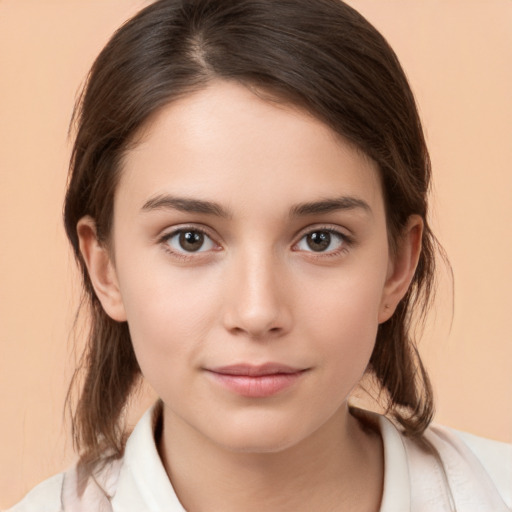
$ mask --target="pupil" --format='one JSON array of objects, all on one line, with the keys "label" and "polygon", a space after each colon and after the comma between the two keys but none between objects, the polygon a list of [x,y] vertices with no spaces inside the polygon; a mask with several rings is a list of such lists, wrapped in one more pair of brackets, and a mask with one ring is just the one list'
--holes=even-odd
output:
[{"label": "pupil", "polygon": [[316,232],[312,233],[307,236],[307,243],[310,249],[317,252],[323,251],[329,247],[331,240],[331,236],[329,232],[323,231],[319,231],[321,232]]},{"label": "pupil", "polygon": [[204,240],[204,236],[202,233],[190,231],[180,233],[180,240],[179,238],[180,245],[183,249],[187,251],[192,252],[199,250],[203,244]]}]

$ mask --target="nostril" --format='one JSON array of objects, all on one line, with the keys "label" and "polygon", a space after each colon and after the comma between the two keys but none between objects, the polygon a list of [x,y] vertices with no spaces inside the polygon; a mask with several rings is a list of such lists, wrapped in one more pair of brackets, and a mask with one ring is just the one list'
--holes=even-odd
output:
[{"label": "nostril", "polygon": [[281,335],[284,331],[283,326],[264,327],[260,326],[237,326],[235,325],[228,329],[233,335],[240,336],[248,336],[249,338],[260,339],[266,338],[268,337],[273,338]]},{"label": "nostril", "polygon": [[238,336],[243,335],[257,339],[262,339],[267,337],[276,338],[288,331],[291,326],[291,314],[283,297],[277,296],[273,285],[274,281],[269,285],[265,284],[270,280],[252,278],[240,293],[240,287],[237,287],[236,292],[229,296],[223,305],[221,316],[222,325],[232,334]]}]

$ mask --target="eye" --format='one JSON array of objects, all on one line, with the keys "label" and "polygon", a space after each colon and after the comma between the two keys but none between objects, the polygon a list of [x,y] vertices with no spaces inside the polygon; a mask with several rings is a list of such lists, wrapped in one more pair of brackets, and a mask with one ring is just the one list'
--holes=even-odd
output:
[{"label": "eye", "polygon": [[205,252],[213,249],[217,246],[210,237],[200,230],[194,229],[182,229],[172,233],[165,238],[165,241],[174,252],[181,253],[185,252],[190,253]]},{"label": "eye", "polygon": [[316,230],[308,233],[302,237],[296,246],[298,250],[318,252],[335,252],[341,249],[348,242],[347,237],[335,231],[323,229],[324,230]]}]

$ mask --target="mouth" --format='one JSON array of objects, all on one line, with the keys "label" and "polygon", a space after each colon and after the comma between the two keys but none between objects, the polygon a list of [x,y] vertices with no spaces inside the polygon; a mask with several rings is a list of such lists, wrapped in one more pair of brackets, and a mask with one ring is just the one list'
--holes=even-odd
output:
[{"label": "mouth", "polygon": [[295,385],[309,369],[298,368],[276,363],[267,363],[262,365],[240,364],[205,369],[215,382],[231,392],[245,397],[256,398],[263,398],[275,395]]}]

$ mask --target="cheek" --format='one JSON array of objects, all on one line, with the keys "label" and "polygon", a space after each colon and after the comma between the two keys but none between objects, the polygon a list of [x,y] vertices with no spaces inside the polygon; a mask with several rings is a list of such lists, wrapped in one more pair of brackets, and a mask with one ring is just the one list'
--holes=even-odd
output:
[{"label": "cheek", "polygon": [[327,363],[336,365],[335,377],[345,378],[349,376],[357,380],[361,377],[366,368],[375,344],[378,326],[376,318],[376,307],[363,300],[357,308],[354,300],[347,301],[339,300],[338,308],[332,307],[325,309],[319,320],[322,326],[323,336],[316,336],[320,340],[325,340],[322,349]]},{"label": "cheek", "polygon": [[218,302],[215,276],[209,275],[209,279],[202,278],[200,272],[191,273],[180,269],[174,269],[162,262],[158,256],[154,262],[138,261],[134,258],[120,266],[119,270],[122,295],[133,345],[140,367],[146,376],[157,376],[161,373],[166,374],[172,365],[174,372],[179,372],[185,365],[194,363],[202,349],[202,343],[217,316],[215,306]]},{"label": "cheek", "polygon": [[322,324],[327,330],[357,334],[358,331],[363,331],[368,328],[374,330],[377,324],[387,271],[387,267],[381,262],[372,263],[365,265],[363,260],[339,269],[336,273],[311,275],[302,280],[302,307],[305,311],[309,311],[309,317],[318,319],[318,324]]},{"label": "cheek", "polygon": [[346,375],[361,376],[367,365],[375,343],[378,326],[378,318],[386,270],[382,264],[381,267],[365,267],[366,272],[340,272],[339,276],[325,280],[320,286],[311,286],[303,304],[304,318],[308,318],[307,329],[307,338],[318,340],[318,354],[323,353],[326,361],[335,364]]}]

